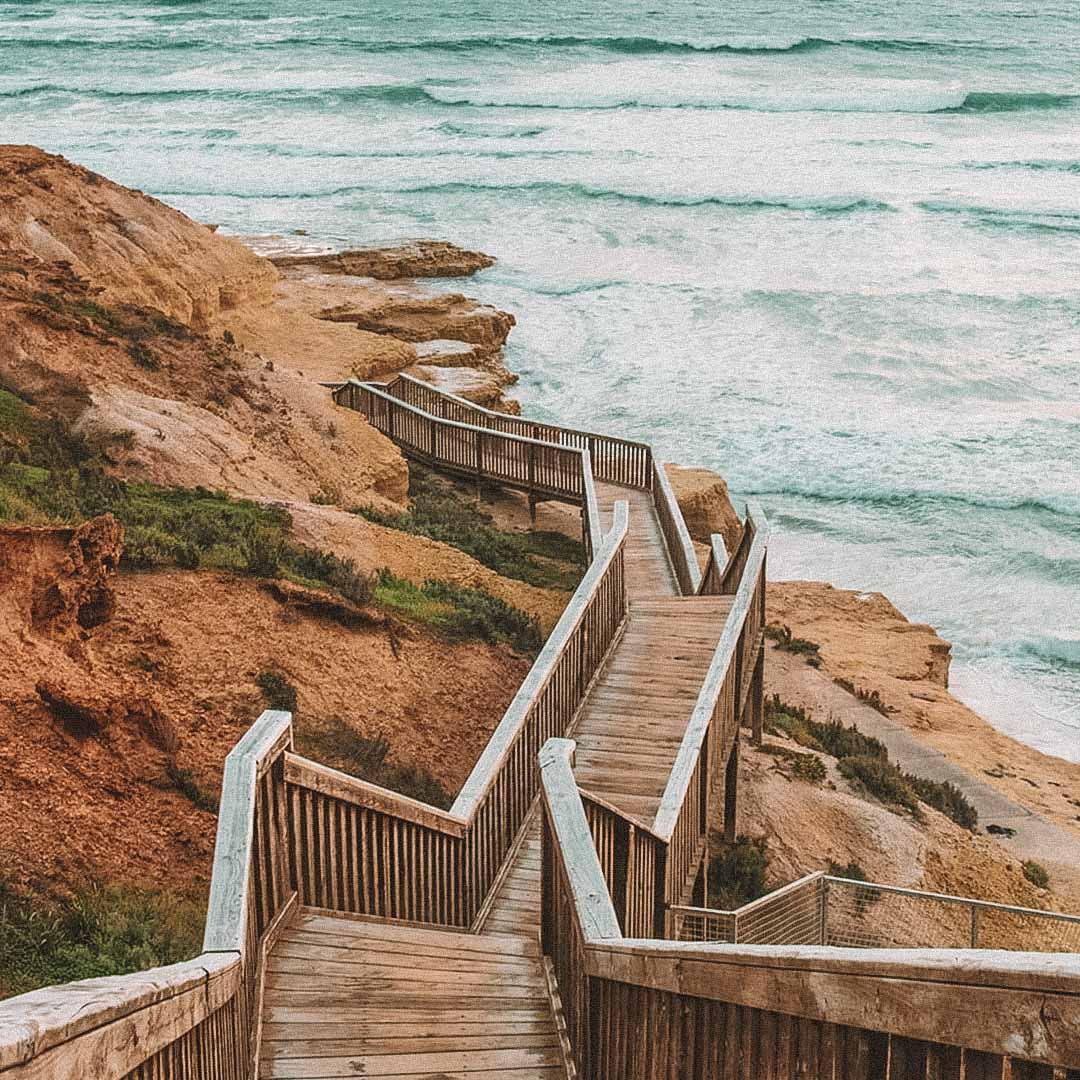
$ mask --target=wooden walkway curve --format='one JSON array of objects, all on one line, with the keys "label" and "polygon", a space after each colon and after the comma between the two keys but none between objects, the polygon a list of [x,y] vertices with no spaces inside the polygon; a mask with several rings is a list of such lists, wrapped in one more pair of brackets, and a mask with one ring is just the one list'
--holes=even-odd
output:
[{"label": "wooden walkway curve", "polygon": [[[527,1080],[566,1076],[538,950],[540,918],[540,821],[537,807],[495,893],[479,936],[415,929],[304,912],[269,956],[261,1071],[265,1079],[370,1076]],[[587,697],[574,732],[579,747],[576,774],[582,785],[628,814],[651,825],[732,601],[731,596],[681,597],[651,498],[644,492],[603,483],[596,486],[604,527],[609,527],[615,500],[630,502],[625,574],[630,613],[623,634]]]}]

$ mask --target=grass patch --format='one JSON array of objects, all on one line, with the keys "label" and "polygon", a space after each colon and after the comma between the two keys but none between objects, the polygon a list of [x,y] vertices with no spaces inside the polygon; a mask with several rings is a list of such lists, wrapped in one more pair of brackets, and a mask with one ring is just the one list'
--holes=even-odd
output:
[{"label": "grass patch", "polygon": [[218,798],[200,786],[191,770],[179,768],[171,758],[166,765],[166,772],[174,787],[190,801],[196,808],[216,814],[218,810]]},{"label": "grass patch", "polygon": [[325,726],[310,730],[301,725],[295,729],[297,751],[339,770],[442,809],[448,809],[454,799],[426,770],[397,764],[387,761],[391,744],[383,738],[366,738],[338,718]]},{"label": "grass patch", "polygon": [[766,876],[768,865],[767,843],[765,838],[740,835],[733,844],[721,843],[717,852],[710,860],[707,873],[708,889],[708,906],[730,911],[767,893]]},{"label": "grass patch", "polygon": [[802,746],[827,753],[837,759],[840,773],[886,804],[901,807],[917,818],[921,818],[920,803],[924,803],[943,813],[963,828],[974,830],[978,822],[977,811],[958,788],[948,782],[932,780],[903,771],[891,760],[883,743],[858,731],[855,726],[845,727],[837,721],[817,722],[802,708],[786,705],[775,695],[766,704],[766,719],[772,732],[781,731]]},{"label": "grass patch", "polygon": [[786,763],[793,778],[815,785],[823,784],[827,777],[827,770],[821,758],[816,753],[802,753],[780,745],[763,743],[758,749]]},{"label": "grass patch", "polygon": [[821,666],[820,645],[804,638],[794,636],[790,627],[780,624],[768,624],[764,631],[765,636],[776,643],[778,649],[785,652],[804,656],[806,663],[810,666],[817,668]]},{"label": "grass patch", "polygon": [[[504,642],[523,654],[535,655],[543,643],[537,620],[483,591],[430,580],[421,588],[385,573],[377,579],[359,572],[353,561],[289,542],[291,517],[283,508],[261,504],[201,488],[166,487],[147,483],[126,483],[109,475],[105,453],[113,443],[124,444],[125,435],[87,438],[40,414],[15,395],[0,389],[0,521],[77,523],[102,513],[112,513],[125,527],[124,569],[141,570],[175,566],[184,569],[215,568],[267,578],[285,578],[299,585],[326,589],[362,607],[373,603],[458,639],[477,639],[493,643]],[[455,494],[445,499],[460,512],[455,520],[464,529],[466,518],[475,519],[474,511]],[[543,549],[563,555],[581,547],[561,536]],[[91,303],[86,317],[106,319]],[[431,477],[420,482],[442,491]],[[536,545],[538,533],[521,543]]]},{"label": "grass patch", "polygon": [[1047,871],[1042,864],[1034,860],[1025,860],[1022,865],[1022,871],[1024,876],[1030,883],[1038,888],[1043,889],[1048,888],[1050,879]]},{"label": "grass patch", "polygon": [[377,524],[437,540],[458,548],[501,575],[542,587],[551,587],[570,591],[576,588],[587,562],[585,550],[581,543],[557,532],[535,530],[521,533],[502,530],[494,526],[492,516],[482,508],[480,501],[457,485],[420,466],[410,465],[410,510],[396,516],[361,506],[352,511]]},{"label": "grass patch", "polygon": [[50,903],[21,894],[6,883],[0,881],[0,997],[24,993],[43,986],[94,977],[117,975],[189,959],[200,952],[205,912],[204,901],[163,892],[116,886],[90,886],[63,903]]},{"label": "grass patch", "polygon": [[454,640],[476,638],[491,643],[504,643],[521,653],[535,657],[544,642],[537,619],[485,592],[437,580],[428,580],[420,587],[383,569],[374,590],[376,601],[383,607],[410,621],[428,625]]},{"label": "grass patch", "polygon": [[264,670],[257,675],[256,682],[263,695],[267,708],[273,710],[279,710],[296,714],[298,702],[297,688],[285,676],[278,672],[271,670]]}]

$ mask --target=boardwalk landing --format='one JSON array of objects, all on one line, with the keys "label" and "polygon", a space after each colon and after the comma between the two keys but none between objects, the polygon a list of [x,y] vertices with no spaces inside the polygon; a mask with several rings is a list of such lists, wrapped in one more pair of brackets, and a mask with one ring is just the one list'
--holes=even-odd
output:
[{"label": "boardwalk landing", "polygon": [[[492,903],[480,936],[304,911],[273,950],[267,971],[261,1074],[265,1078],[407,1077],[528,1080],[566,1076],[537,943],[540,900],[540,827],[535,812]],[[625,555],[630,614],[624,633],[585,703],[573,736],[579,745],[575,773],[582,786],[650,825],[731,604],[731,597],[679,598],[650,496],[643,492],[599,484],[598,493],[608,524],[615,499],[630,501],[630,531]]]}]

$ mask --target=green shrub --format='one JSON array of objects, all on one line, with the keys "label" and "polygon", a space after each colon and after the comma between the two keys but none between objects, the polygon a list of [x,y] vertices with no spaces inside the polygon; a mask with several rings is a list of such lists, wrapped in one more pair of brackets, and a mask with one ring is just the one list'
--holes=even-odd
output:
[{"label": "green shrub", "polygon": [[517,651],[530,655],[538,654],[543,642],[538,621],[524,612],[483,591],[436,580],[427,580],[421,588],[383,569],[375,589],[375,597],[379,604],[410,620],[432,626],[451,638],[459,640],[475,638],[492,643],[506,643]]},{"label": "green shrub", "polygon": [[132,342],[127,349],[129,355],[137,366],[152,371],[160,370],[160,362],[152,350],[140,342]]},{"label": "green shrub", "polygon": [[827,771],[824,763],[816,753],[802,753],[777,744],[763,743],[758,749],[784,762],[790,767],[792,777],[796,779],[816,785],[823,783],[827,777]]},{"label": "green shrub", "polygon": [[721,843],[720,849],[709,861],[707,876],[709,895],[709,906],[727,910],[733,909],[760,897],[767,891],[766,876],[768,866],[767,843],[765,838],[740,835],[733,844]]},{"label": "green shrub", "polygon": [[766,704],[766,719],[771,732],[781,731],[802,746],[824,752],[837,759],[841,774],[860,783],[864,789],[888,804],[902,807],[918,817],[920,800],[947,816],[962,827],[974,830],[978,820],[977,811],[958,788],[948,782],[931,780],[904,772],[890,760],[886,747],[877,739],[863,734],[853,725],[846,727],[837,721],[817,722],[804,709],[784,703],[776,694]]},{"label": "green shrub", "polygon": [[305,581],[312,581],[327,585],[344,598],[360,606],[367,606],[373,602],[375,594],[375,577],[361,574],[352,560],[344,559],[332,554],[305,547],[293,547],[284,552],[284,560],[287,572]]},{"label": "green shrub", "polygon": [[976,828],[978,820],[977,811],[958,788],[948,782],[930,780],[910,774],[905,774],[906,778],[923,802],[949,817],[955,822],[965,828],[972,830]]},{"label": "green shrub", "polygon": [[204,900],[124,886],[89,885],[67,901],[51,903],[19,893],[10,885],[0,881],[0,997],[27,992],[39,987],[81,979],[122,974],[189,959],[200,952],[205,908]]},{"label": "green shrub", "polygon": [[387,514],[367,507],[354,508],[354,512],[377,524],[437,540],[458,548],[501,575],[518,579],[533,585],[571,590],[576,587],[587,561],[583,544],[560,533],[547,531],[511,532],[495,528],[492,518],[475,498],[467,495],[457,486],[419,465],[410,467],[410,510],[400,515]]},{"label": "green shrub", "polygon": [[309,728],[304,723],[294,728],[298,751],[332,767],[439,808],[448,809],[452,802],[450,795],[429,773],[414,766],[396,764],[387,761],[390,745],[384,737],[367,738],[336,717],[327,724]]},{"label": "green shrub", "polygon": [[211,793],[206,791],[200,786],[191,770],[179,768],[174,760],[170,759],[166,766],[166,771],[173,786],[199,809],[216,814],[218,809],[218,799]]},{"label": "green shrub", "polygon": [[1043,865],[1036,861],[1032,860],[1025,860],[1022,865],[1022,871],[1024,876],[1030,883],[1039,888],[1044,889],[1049,886],[1049,874]]},{"label": "green shrub", "polygon": [[835,877],[864,882],[869,880],[861,866],[856,861],[850,861],[846,866],[830,860],[828,866],[828,874]]},{"label": "green shrub", "polygon": [[278,577],[285,546],[284,538],[279,530],[261,525],[253,525],[245,531],[240,541],[240,547],[243,557],[245,570],[256,577],[273,578]]},{"label": "green shrub", "polygon": [[774,641],[779,650],[804,656],[807,664],[816,668],[821,666],[820,645],[807,639],[793,636],[791,628],[786,625],[778,624],[768,624],[764,630],[765,636]]},{"label": "green shrub", "polygon": [[269,670],[264,670],[257,675],[256,682],[262,692],[266,704],[269,709],[289,712],[295,715],[297,711],[298,699],[297,688],[286,677],[277,671]]},{"label": "green shrub", "polygon": [[841,774],[861,784],[864,789],[884,803],[903,807],[918,819],[920,815],[918,795],[899,768],[885,758],[877,756],[854,756],[840,759],[838,765]]}]

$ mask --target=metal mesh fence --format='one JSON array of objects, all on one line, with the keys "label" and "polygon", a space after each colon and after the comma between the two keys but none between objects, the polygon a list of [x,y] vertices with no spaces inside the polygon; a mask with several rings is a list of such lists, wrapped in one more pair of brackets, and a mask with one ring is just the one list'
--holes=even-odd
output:
[{"label": "metal mesh fence", "polygon": [[810,944],[862,948],[970,948],[1049,952],[1080,952],[1080,917],[1016,907],[816,874],[733,911],[683,907],[672,909],[671,935],[677,940],[753,944]]}]

